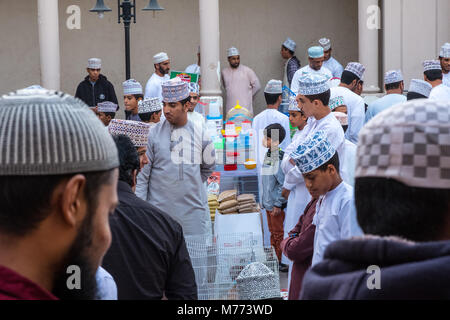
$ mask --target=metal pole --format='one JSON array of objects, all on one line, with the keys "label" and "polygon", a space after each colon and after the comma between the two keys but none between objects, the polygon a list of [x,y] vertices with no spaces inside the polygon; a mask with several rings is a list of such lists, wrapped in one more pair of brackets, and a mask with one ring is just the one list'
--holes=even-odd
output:
[{"label": "metal pole", "polygon": [[124,0],[122,4],[120,6],[122,9],[122,14],[120,17],[123,19],[125,31],[125,54],[126,64],[126,80],[130,79],[131,78],[131,74],[130,51],[130,26],[132,18],[135,18],[135,14],[132,14],[132,10],[136,6],[133,4],[128,0]]},{"label": "metal pole", "polygon": [[126,80],[130,79],[131,78],[130,63],[130,25],[129,23],[125,23],[124,25],[125,29],[125,48],[126,68]]}]

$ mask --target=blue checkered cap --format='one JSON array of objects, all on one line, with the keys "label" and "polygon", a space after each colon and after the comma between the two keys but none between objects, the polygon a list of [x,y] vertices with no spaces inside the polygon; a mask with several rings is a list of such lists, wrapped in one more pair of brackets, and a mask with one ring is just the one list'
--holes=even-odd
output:
[{"label": "blue checkered cap", "polygon": [[335,155],[336,151],[328,140],[324,131],[318,131],[309,137],[302,143],[298,147],[290,156],[295,162],[297,166],[302,174],[306,174],[313,171],[317,169],[326,163]]}]

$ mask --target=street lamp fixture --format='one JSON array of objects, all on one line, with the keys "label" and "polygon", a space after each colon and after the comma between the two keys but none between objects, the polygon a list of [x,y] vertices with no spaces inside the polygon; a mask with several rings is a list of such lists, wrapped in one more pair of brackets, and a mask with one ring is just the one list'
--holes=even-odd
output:
[{"label": "street lamp fixture", "polygon": [[[122,19],[124,24],[125,34],[125,42],[126,74],[126,80],[130,79],[130,28],[131,22],[136,23],[136,9],[135,0],[132,2],[129,0],[117,0],[118,6],[118,23],[120,24]],[[89,11],[98,14],[100,18],[103,18],[105,12],[113,11],[109,7],[105,5],[104,0],[96,0],[96,6]],[[161,11],[165,8],[160,7],[157,0],[150,0],[148,6],[141,10],[146,11],[153,11],[154,15],[156,11]]]}]

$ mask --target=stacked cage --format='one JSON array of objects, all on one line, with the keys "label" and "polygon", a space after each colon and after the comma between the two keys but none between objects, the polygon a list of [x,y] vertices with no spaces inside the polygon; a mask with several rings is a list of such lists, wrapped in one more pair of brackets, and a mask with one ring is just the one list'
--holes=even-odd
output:
[{"label": "stacked cage", "polygon": [[[250,233],[242,233],[238,234],[220,234],[215,237],[207,236],[187,236],[185,238],[195,274],[198,291],[198,300],[241,300],[236,285],[236,280],[243,269],[250,264],[256,262],[262,263],[266,266],[273,272],[275,277],[279,280],[278,262],[275,251],[272,247],[264,247],[259,239],[261,237]],[[273,288],[268,288],[260,290],[274,290]],[[278,281],[278,285],[275,289],[280,290]]]}]

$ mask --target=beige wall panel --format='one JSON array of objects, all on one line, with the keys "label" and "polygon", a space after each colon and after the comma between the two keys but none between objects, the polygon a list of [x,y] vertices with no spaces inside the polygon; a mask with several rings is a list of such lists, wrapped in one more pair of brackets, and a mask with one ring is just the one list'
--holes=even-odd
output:
[{"label": "beige wall panel", "polygon": [[[264,87],[267,81],[273,78],[281,79],[284,62],[279,53],[281,44],[288,35],[297,42],[297,55],[304,66],[306,62],[306,49],[323,36],[332,38],[335,57],[344,65],[349,61],[358,59],[357,0],[278,0],[220,0],[221,61],[223,66],[228,64],[226,58],[226,49],[233,45],[240,49],[243,63],[254,69]],[[61,90],[74,94],[78,83],[85,77],[87,58],[98,57],[103,59],[103,72],[115,86],[119,101],[123,93],[121,85],[125,78],[124,37],[123,24],[117,24],[117,2],[113,0],[105,0],[106,4],[114,10],[101,19],[89,11],[95,4],[95,0],[59,0],[60,22],[61,64]],[[172,69],[183,70],[188,65],[196,62],[196,54],[199,41],[199,23],[198,0],[158,0],[165,11],[157,12],[155,17],[150,13],[141,11],[147,4],[148,0],[137,0],[137,24],[131,25],[131,75],[145,86],[153,71],[152,55],[163,50],[172,58]],[[4,76],[0,78],[0,89],[2,93],[40,81],[39,48],[37,25],[37,8],[35,0],[20,0],[10,1],[0,0],[0,14],[2,29],[11,31],[1,33],[0,68]],[[79,5],[81,9],[81,30],[68,30],[65,24],[69,15],[66,11],[69,5]],[[261,90],[256,99],[254,108],[256,112],[264,110],[264,98]]]}]

